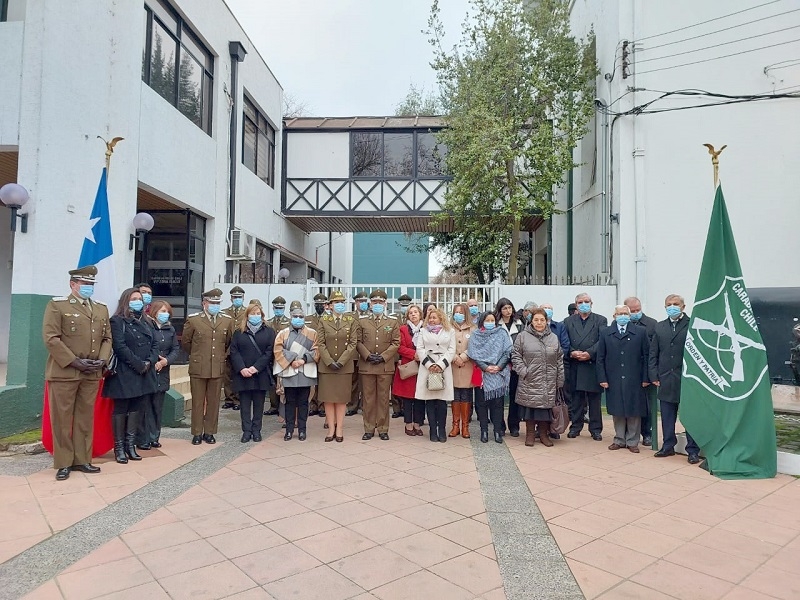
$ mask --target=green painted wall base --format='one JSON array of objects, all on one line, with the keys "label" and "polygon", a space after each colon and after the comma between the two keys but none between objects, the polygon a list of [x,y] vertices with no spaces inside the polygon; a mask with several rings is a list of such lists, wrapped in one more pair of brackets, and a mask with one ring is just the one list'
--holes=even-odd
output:
[{"label": "green painted wall base", "polygon": [[170,388],[165,394],[162,417],[162,426],[167,427],[178,427],[182,425],[182,421],[185,415],[184,408],[184,396],[173,388]]},{"label": "green painted wall base", "polygon": [[0,388],[0,437],[6,436],[40,427],[44,392],[44,372],[47,355],[42,336],[42,326],[44,310],[51,296],[27,294],[13,294],[11,298],[11,312],[12,316],[9,339],[9,352],[6,385]]}]

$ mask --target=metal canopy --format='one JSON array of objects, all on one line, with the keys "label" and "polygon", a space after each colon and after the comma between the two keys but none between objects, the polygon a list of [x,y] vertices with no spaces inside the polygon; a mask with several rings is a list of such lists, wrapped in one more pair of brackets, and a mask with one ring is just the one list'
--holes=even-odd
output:
[{"label": "metal canopy", "polygon": [[[439,232],[448,233],[453,231],[453,224],[452,220],[443,221],[432,229],[433,216],[429,215],[417,215],[411,216],[407,213],[399,214],[386,213],[359,216],[353,215],[333,215],[329,214],[303,215],[284,215],[288,221],[305,231],[312,232],[346,231],[355,232],[379,232],[434,233]],[[532,216],[522,220],[521,231],[535,231],[543,222],[542,217]]]}]

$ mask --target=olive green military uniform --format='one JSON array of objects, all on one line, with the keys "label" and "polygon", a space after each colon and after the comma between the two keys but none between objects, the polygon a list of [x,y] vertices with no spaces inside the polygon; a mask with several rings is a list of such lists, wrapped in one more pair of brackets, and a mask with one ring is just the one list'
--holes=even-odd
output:
[{"label": "olive green military uniform", "polygon": [[[349,403],[351,395],[351,374],[355,371],[354,362],[357,352],[358,335],[360,331],[356,317],[351,313],[345,313],[341,315],[333,314],[320,317],[317,332],[317,341],[320,353],[320,360],[318,365],[320,394],[325,402],[336,403]],[[340,369],[335,369],[330,366],[335,362],[341,365]]]},{"label": "olive green military uniform", "polygon": [[[317,293],[313,298],[315,309],[315,313],[305,317],[305,325],[318,332],[320,325],[320,319],[326,315],[325,306],[328,302],[327,297],[321,293]],[[312,387],[309,400],[309,416],[317,415],[321,416],[325,416],[324,403],[320,398],[319,393],[319,385]],[[323,312],[320,314],[316,312],[318,306],[323,307]]]},{"label": "olive green military uniform", "polygon": [[[71,295],[64,297],[56,297],[48,302],[43,319],[43,339],[49,354],[46,365],[45,378],[48,383],[50,418],[52,428],[54,468],[62,469],[77,465],[91,464],[92,455],[94,408],[103,368],[83,372],[70,364],[77,359],[108,362],[111,354],[112,342],[108,310],[105,304]],[[69,271],[72,280],[93,283],[97,271],[94,266]]]},{"label": "olive green military uniform", "polygon": [[[402,327],[406,322],[405,310],[411,304],[412,298],[407,294],[402,294],[397,300],[400,307],[398,312],[389,313],[389,316],[397,320],[399,327]],[[404,416],[402,400],[401,402],[393,393],[390,398],[390,405],[392,413],[392,418],[399,418]],[[396,362],[399,362],[400,358],[399,353],[396,357]]]},{"label": "olive green military uniform", "polygon": [[[346,414],[350,415],[355,414],[362,408],[362,394],[361,381],[359,375],[359,363],[357,354],[354,363],[354,370],[351,383],[351,399],[346,408]],[[358,323],[361,316],[367,316],[371,313],[368,311],[361,311],[358,304],[362,301],[367,301],[367,294],[363,291],[359,291],[354,297],[354,311],[347,314],[352,314]]]},{"label": "olive green military uniform", "polygon": [[[361,381],[363,396],[363,418],[365,434],[374,434],[376,429],[379,434],[388,433],[390,389],[395,367],[395,361],[400,342],[400,330],[396,319],[383,315],[368,315],[359,318],[360,331],[357,349],[360,357],[359,376]],[[386,294],[381,290],[374,290],[369,299],[381,298],[386,300]],[[370,362],[370,357],[378,355],[383,359],[379,362]]]},{"label": "olive green military uniform", "polygon": [[[190,315],[185,321],[181,343],[183,348],[189,355],[189,372],[192,397],[191,432],[193,436],[212,435],[217,432],[222,383],[228,351],[234,328],[234,320],[222,311],[214,317],[203,311]],[[221,290],[215,289],[203,294],[203,298],[211,301],[221,298]]]},{"label": "olive green military uniform", "polygon": [[[223,408],[233,408],[238,409],[239,403],[239,397],[233,389],[230,359],[228,357],[223,377],[223,381],[224,403]],[[239,328],[244,320],[247,308],[243,305],[238,307],[233,304],[231,306],[221,311],[231,317],[234,322],[233,326],[235,331]],[[241,298],[243,300],[245,293],[244,289],[239,286],[235,286],[230,290],[231,300]]]},{"label": "olive green military uniform", "polygon": [[[274,316],[264,323],[273,329],[277,333],[290,326],[290,319],[284,315],[278,316]],[[269,392],[270,408],[263,414],[270,415],[278,415],[280,402],[275,387],[271,387]],[[276,309],[285,310],[286,301],[283,297],[279,296],[272,300],[273,312]]]}]

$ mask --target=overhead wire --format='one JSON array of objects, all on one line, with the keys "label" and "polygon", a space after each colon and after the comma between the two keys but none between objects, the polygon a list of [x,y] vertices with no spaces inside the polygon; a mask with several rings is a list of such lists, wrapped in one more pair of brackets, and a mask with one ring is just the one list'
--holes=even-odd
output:
[{"label": "overhead wire", "polygon": [[673,33],[675,33],[720,20],[770,5],[775,4],[783,0],[772,0],[767,2],[731,13],[703,21],[679,28],[645,37],[638,40],[638,41],[642,41],[659,37]]}]

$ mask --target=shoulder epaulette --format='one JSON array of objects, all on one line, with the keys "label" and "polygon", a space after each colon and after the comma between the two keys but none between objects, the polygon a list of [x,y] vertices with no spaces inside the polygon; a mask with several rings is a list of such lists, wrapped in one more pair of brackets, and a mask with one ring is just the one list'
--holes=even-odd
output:
[{"label": "shoulder epaulette", "polygon": [[52,297],[52,300],[55,301],[67,301],[70,299],[67,297]]},{"label": "shoulder epaulette", "polygon": [[331,315],[322,315],[324,316],[320,317],[320,320],[329,321],[333,321],[334,319],[335,318]]},{"label": "shoulder epaulette", "polygon": [[198,316],[200,316],[204,313],[200,312],[196,312],[198,313],[189,314],[187,318]]},{"label": "shoulder epaulette", "polygon": [[370,318],[371,315],[359,315],[359,319],[366,319]]},{"label": "shoulder epaulette", "polygon": [[104,302],[96,300],[91,301],[93,302],[91,303],[96,304],[103,306],[108,306]]},{"label": "shoulder epaulette", "polygon": [[221,316],[227,318],[232,318],[229,314],[223,313],[218,313],[218,316]]}]

